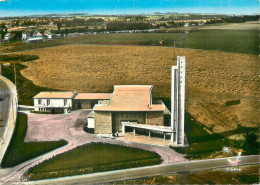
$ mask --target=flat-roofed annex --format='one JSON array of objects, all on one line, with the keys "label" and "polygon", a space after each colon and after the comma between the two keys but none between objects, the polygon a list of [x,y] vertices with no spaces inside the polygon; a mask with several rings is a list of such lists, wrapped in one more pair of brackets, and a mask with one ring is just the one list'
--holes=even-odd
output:
[{"label": "flat-roofed annex", "polygon": [[41,99],[45,98],[56,99],[69,99],[74,98],[74,96],[78,93],[72,92],[63,92],[55,91],[52,91],[48,92],[41,92],[37,94],[37,95],[32,98],[37,99]]},{"label": "flat-roofed annex", "polygon": [[78,100],[109,100],[111,97],[112,93],[78,93],[76,97],[73,99]]},{"label": "flat-roofed annex", "polygon": [[112,95],[111,99],[108,105],[96,105],[94,108],[95,111],[164,111],[165,107],[163,103],[156,104],[152,104],[152,90],[153,86],[151,85],[117,85],[115,86],[114,87],[114,91]]}]

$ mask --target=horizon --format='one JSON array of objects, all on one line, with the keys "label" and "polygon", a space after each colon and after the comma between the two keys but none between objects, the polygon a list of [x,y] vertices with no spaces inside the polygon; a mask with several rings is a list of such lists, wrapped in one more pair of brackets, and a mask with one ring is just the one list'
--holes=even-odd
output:
[{"label": "horizon", "polygon": [[159,12],[163,13],[172,12],[177,12],[180,14],[186,13],[193,14],[215,14],[238,15],[250,15],[259,14],[259,0],[254,0],[249,2],[246,0],[230,0],[226,1],[196,0],[161,0],[159,3],[155,0],[150,0],[145,2],[141,0],[55,0],[51,1],[51,3],[46,0],[42,0],[37,4],[32,0],[0,0],[0,17],[29,16],[35,15],[58,14],[65,14],[82,13],[92,15],[125,15],[154,14],[154,12]]}]

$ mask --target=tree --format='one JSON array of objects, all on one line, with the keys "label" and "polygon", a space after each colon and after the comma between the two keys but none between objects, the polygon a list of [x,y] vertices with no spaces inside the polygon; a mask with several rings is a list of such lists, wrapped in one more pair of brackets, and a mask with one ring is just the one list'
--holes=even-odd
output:
[{"label": "tree", "polygon": [[259,143],[257,141],[257,135],[254,133],[249,133],[251,132],[245,134],[245,140],[243,145],[243,149],[244,149],[247,155],[259,154]]},{"label": "tree", "polygon": [[59,22],[58,21],[57,25],[59,32],[60,30],[62,26],[63,25]]}]

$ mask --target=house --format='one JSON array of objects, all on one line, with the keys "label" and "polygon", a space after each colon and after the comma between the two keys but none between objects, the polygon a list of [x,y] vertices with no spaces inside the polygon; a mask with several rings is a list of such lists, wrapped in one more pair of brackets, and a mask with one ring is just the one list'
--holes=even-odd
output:
[{"label": "house", "polygon": [[4,42],[8,42],[9,41],[13,38],[13,34],[9,33],[6,33],[4,36]]},{"label": "house", "polygon": [[93,108],[96,104],[100,104],[102,100],[103,101],[106,100],[110,100],[112,94],[110,93],[78,93],[76,97],[74,99],[75,105],[75,109],[93,109]]},{"label": "house", "polygon": [[48,30],[46,30],[43,35],[48,39],[52,39],[52,35],[50,31]]},{"label": "house", "polygon": [[32,37],[42,37],[42,34],[38,31],[34,31],[34,34],[33,32]]},{"label": "house", "polygon": [[23,32],[21,38],[21,40],[27,40],[27,38],[28,38],[32,35],[28,32]]},{"label": "house", "polygon": [[184,27],[189,27],[189,22],[185,22]]},{"label": "house", "polygon": [[34,111],[39,112],[59,113],[70,113],[73,107],[73,98],[78,94],[75,92],[40,92],[40,93],[33,97],[34,105]]}]

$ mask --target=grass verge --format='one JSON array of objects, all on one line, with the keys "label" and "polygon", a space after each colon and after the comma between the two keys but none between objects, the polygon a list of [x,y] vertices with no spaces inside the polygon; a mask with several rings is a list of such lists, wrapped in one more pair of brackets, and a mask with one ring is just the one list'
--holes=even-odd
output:
[{"label": "grass verge", "polygon": [[[232,140],[227,137],[236,134],[245,134],[249,132],[252,133],[257,133],[258,128],[251,128],[241,127],[237,129],[220,133],[210,133],[206,131],[210,129],[197,122],[189,113],[186,113],[186,125],[185,131],[187,138],[189,146],[185,147],[171,147],[176,151],[180,153],[185,154],[188,159],[201,159],[221,157],[225,157],[225,154],[222,153],[222,148],[226,146],[231,148],[236,151],[241,150],[243,151],[242,155],[250,155],[259,154],[259,150],[255,150],[257,144],[260,145],[254,141],[249,141],[251,142],[236,140]],[[237,153],[232,153],[235,155]]]},{"label": "grass verge", "polygon": [[28,160],[36,157],[50,151],[67,144],[67,142],[63,140],[59,141],[51,142],[24,142],[24,139],[26,135],[27,127],[27,115],[22,113],[19,113],[18,115],[16,124],[14,132],[11,141],[5,154],[3,160],[1,164],[1,167],[5,168],[12,167]]},{"label": "grass verge", "polygon": [[57,156],[34,167],[29,170],[29,180],[34,180],[54,178],[68,176],[84,174],[107,171],[130,168],[160,164],[161,162],[160,156],[156,153],[139,149],[126,147],[115,145],[99,143],[95,143],[81,146],[73,150]]},{"label": "grass verge", "polygon": [[258,182],[259,180],[259,165],[254,165],[252,166],[248,166],[238,167],[242,170],[241,171],[229,172],[224,169],[211,170],[195,172],[180,174],[165,175],[161,176],[145,178],[120,182],[115,182],[113,183],[114,185],[119,184],[254,184]]}]

